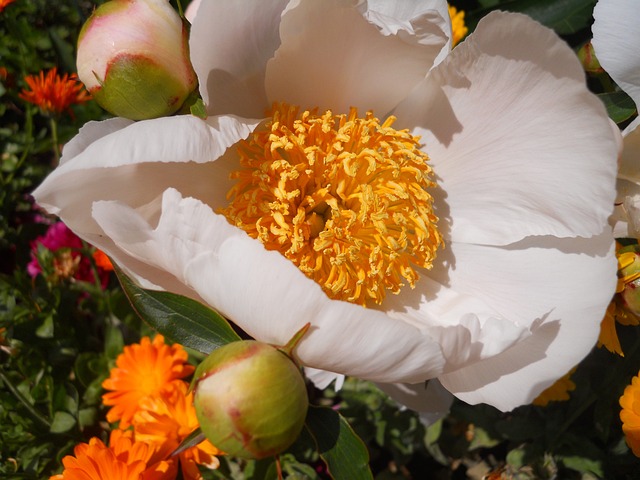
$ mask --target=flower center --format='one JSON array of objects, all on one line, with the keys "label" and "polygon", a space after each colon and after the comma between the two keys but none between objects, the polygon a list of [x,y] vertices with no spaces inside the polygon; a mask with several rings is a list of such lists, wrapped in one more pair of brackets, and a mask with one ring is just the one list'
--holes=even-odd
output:
[{"label": "flower center", "polygon": [[297,265],[300,270],[319,284],[331,298],[366,305],[369,301],[381,304],[387,291],[397,294],[406,281],[413,288],[418,277],[415,267],[431,268],[438,248],[443,242],[432,207],[432,198],[427,189],[435,186],[427,155],[419,150],[419,139],[407,131],[391,128],[395,118],[391,116],[382,123],[369,112],[361,119],[353,107],[347,115],[334,115],[330,110],[319,116],[316,110],[300,112],[298,107],[275,104],[271,118],[238,146],[241,169],[230,174],[237,182],[228,194],[230,205],[220,211],[229,221],[263,243],[268,250],[277,250]]}]

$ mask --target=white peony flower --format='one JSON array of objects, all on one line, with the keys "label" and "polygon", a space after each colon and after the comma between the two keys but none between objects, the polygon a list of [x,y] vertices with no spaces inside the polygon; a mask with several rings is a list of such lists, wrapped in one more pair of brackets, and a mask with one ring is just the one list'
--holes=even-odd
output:
[{"label": "white peony flower", "polygon": [[[635,102],[636,107],[640,106],[640,6],[636,0],[599,0],[594,10],[593,38],[592,42],[596,55],[602,66],[613,79]],[[623,131],[624,144],[620,162],[620,170],[618,176],[618,194],[614,216],[616,237],[631,237],[640,238],[640,128],[640,117],[636,117]]]},{"label": "white peony flower", "polygon": [[[617,284],[613,239],[607,223],[614,202],[617,146],[603,106],[586,88],[582,69],[573,52],[553,32],[520,14],[493,13],[481,21],[473,34],[451,51],[447,4],[443,1],[389,2],[251,0],[234,2],[201,2],[192,26],[190,49],[209,117],[178,116],[134,123],[120,118],[86,125],[65,149],[61,164],[33,194],[39,204],[65,221],[77,234],[106,252],[142,286],[181,293],[209,304],[261,342],[283,344],[308,321],[313,325],[296,350],[306,367],[373,380],[414,410],[442,409],[444,388],[468,403],[484,402],[506,411],[529,402],[588,353],[597,341],[600,322]],[[286,138],[289,109],[281,102],[323,114],[329,109],[339,117],[305,114]],[[269,247],[228,221],[222,211]],[[264,114],[277,101],[275,122]],[[343,129],[335,133],[329,128],[332,121]],[[235,195],[226,195],[239,182]]]}]

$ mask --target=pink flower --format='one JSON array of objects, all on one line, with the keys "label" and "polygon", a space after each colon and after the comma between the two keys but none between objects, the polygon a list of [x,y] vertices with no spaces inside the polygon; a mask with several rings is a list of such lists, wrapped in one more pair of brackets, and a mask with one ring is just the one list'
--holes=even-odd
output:
[{"label": "pink flower", "polygon": [[[67,278],[72,277],[77,280],[94,283],[94,273],[91,266],[91,258],[82,253],[83,245],[82,240],[77,236],[62,222],[58,222],[51,225],[43,236],[38,237],[31,245],[31,260],[27,266],[27,271],[33,279],[44,270],[39,261],[37,253],[40,245],[53,253],[53,268],[56,278]],[[109,278],[109,271],[98,265],[97,269],[101,285],[105,288]]]}]

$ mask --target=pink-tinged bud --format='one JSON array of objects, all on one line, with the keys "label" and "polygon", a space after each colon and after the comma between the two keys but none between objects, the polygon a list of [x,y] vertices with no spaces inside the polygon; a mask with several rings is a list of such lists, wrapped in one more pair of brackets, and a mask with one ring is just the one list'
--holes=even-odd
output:
[{"label": "pink-tinged bud", "polygon": [[98,7],[84,25],[79,35],[77,57],[78,76],[97,102],[111,114],[135,120],[154,118],[173,114],[179,109],[197,85],[197,78],[189,60],[188,37],[188,27],[167,0],[111,0]]},{"label": "pink-tinged bud", "polygon": [[299,368],[286,353],[270,345],[255,341],[239,341],[230,343],[213,351],[197,369],[194,377],[195,389],[194,403],[198,420],[203,433],[212,444],[229,455],[253,459],[261,459],[278,454],[290,446],[300,434],[305,421],[308,405],[308,399],[304,380]]}]

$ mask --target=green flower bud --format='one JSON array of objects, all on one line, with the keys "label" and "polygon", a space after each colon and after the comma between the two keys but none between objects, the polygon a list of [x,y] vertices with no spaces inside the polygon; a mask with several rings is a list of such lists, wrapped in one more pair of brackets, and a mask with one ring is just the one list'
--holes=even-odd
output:
[{"label": "green flower bud", "polygon": [[203,433],[211,443],[229,455],[253,459],[261,459],[278,454],[290,446],[300,434],[305,421],[308,405],[308,399],[304,380],[299,368],[286,353],[270,345],[255,341],[239,341],[228,344],[213,351],[197,369],[194,377],[195,389],[194,403],[198,419]]},{"label": "green flower bud", "polygon": [[189,60],[188,39],[188,28],[167,0],[111,0],[98,7],[83,26],[78,41],[77,62],[78,76],[96,101],[109,112],[115,115],[135,120],[139,120],[171,115],[179,109],[197,85],[197,78]]},{"label": "green flower bud", "polygon": [[585,71],[592,74],[600,74],[604,72],[604,70],[601,66],[596,56],[591,42],[588,42],[579,49],[577,53],[578,57],[582,64]]}]

